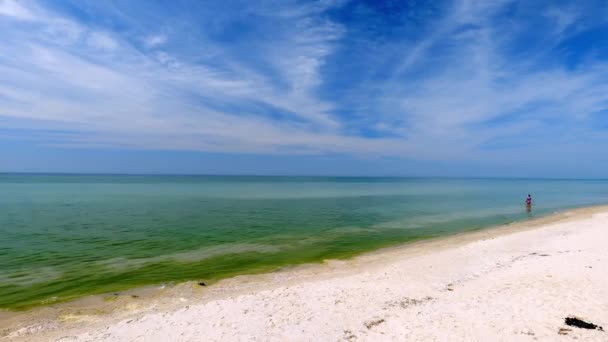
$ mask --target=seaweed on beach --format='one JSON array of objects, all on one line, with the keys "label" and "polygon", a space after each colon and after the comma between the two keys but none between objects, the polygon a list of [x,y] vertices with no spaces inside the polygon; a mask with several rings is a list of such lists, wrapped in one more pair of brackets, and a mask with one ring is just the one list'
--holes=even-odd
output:
[{"label": "seaweed on beach", "polygon": [[570,316],[565,318],[565,324],[569,326],[573,326],[578,328],[595,330],[596,329],[604,332],[603,327],[597,325],[590,322],[585,321],[578,318],[576,317]]},{"label": "seaweed on beach", "polygon": [[380,324],[385,322],[385,319],[381,318],[379,319],[374,320],[367,322],[365,322],[364,324],[368,330]]}]

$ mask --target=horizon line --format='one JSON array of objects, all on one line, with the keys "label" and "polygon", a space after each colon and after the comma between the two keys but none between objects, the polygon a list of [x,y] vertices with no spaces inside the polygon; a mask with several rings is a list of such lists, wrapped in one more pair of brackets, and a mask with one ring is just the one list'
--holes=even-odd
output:
[{"label": "horizon line", "polygon": [[522,177],[500,176],[441,176],[435,175],[431,176],[411,175],[333,175],[311,174],[239,174],[189,173],[117,173],[95,172],[30,172],[0,171],[0,175],[26,175],[73,176],[121,176],[144,177],[148,176],[173,177],[279,177],[322,178],[413,178],[411,179],[422,178],[451,179],[499,179],[522,180],[595,180],[606,181],[608,178],[591,178],[569,177]]}]

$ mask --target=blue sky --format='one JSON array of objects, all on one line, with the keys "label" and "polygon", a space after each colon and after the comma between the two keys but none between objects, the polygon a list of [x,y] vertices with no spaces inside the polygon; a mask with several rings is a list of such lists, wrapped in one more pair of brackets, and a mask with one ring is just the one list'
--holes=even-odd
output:
[{"label": "blue sky", "polygon": [[608,172],[608,5],[605,1],[521,1],[495,0],[417,1],[136,1],[0,0],[0,171],[57,172],[278,174],[605,177]]}]

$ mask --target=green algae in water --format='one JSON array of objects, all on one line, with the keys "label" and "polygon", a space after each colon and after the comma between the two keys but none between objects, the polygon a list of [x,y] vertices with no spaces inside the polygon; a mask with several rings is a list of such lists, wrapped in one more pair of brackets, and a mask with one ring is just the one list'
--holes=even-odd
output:
[{"label": "green algae in water", "polygon": [[0,308],[16,310],[78,298],[84,295],[115,292],[138,286],[192,280],[212,281],[236,275],[271,271],[286,266],[338,258],[348,258],[359,253],[387,246],[525,219],[529,217],[523,205],[524,197],[531,192],[535,201],[533,215],[542,215],[560,209],[608,202],[608,182],[599,180],[512,180],[488,179],[378,178],[267,177],[125,176],[63,175],[23,175],[9,174],[0,177]]}]

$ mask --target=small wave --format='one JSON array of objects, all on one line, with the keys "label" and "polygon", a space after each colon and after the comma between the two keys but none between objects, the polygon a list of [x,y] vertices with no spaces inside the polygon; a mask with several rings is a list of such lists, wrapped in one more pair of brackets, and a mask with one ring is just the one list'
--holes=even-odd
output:
[{"label": "small wave", "polygon": [[121,257],[104,260],[97,262],[98,265],[116,270],[123,271],[129,269],[134,269],[143,267],[146,265],[169,261],[184,263],[192,263],[218,256],[253,252],[269,254],[276,253],[282,250],[280,246],[260,244],[235,243],[233,244],[226,244],[204,247],[194,250],[145,258],[130,259]]},{"label": "small wave", "polygon": [[480,210],[437,214],[420,216],[411,218],[407,217],[391,221],[376,224],[372,227],[386,229],[413,229],[426,228],[436,224],[440,224],[462,220],[483,219],[501,215],[514,215],[521,211],[519,207],[508,207],[508,208]]},{"label": "small wave", "polygon": [[43,283],[59,279],[64,273],[53,267],[41,267],[28,270],[20,270],[4,274],[0,274],[0,285],[4,286],[6,285],[11,286],[27,287],[39,283]]},{"label": "small wave", "polygon": [[368,227],[348,226],[344,226],[342,227],[338,227],[330,230],[329,232],[341,234],[362,233],[376,232],[378,230],[374,227]]}]

